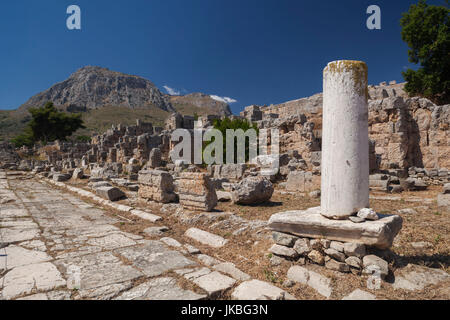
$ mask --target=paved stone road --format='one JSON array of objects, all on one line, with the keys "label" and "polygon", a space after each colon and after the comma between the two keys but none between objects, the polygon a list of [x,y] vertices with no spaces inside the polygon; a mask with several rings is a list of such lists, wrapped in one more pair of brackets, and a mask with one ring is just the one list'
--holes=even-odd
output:
[{"label": "paved stone road", "polygon": [[[198,263],[179,252],[172,250],[162,242],[146,240],[140,236],[124,232],[113,225],[119,221],[104,214],[103,210],[95,207],[67,193],[54,189],[43,183],[33,179],[24,180],[22,176],[16,176],[0,171],[0,222],[1,242],[9,244],[6,248],[0,249],[0,254],[8,256],[0,256],[0,299],[113,299],[198,299],[207,297],[178,287],[176,279],[163,274],[170,270],[199,267]],[[80,278],[80,288],[76,287]]]}]

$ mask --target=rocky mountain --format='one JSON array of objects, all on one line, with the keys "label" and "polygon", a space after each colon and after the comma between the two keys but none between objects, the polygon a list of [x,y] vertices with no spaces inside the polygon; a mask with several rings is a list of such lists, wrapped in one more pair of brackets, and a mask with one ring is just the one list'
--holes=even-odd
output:
[{"label": "rocky mountain", "polygon": [[228,104],[215,100],[211,96],[200,93],[195,93],[182,96],[171,96],[163,93],[150,81],[138,76],[126,74],[95,66],[88,66],[80,69],[74,73],[67,79],[32,97],[15,111],[0,111],[0,141],[8,139],[21,132],[29,117],[28,109],[32,107],[39,107],[51,100],[58,109],[70,112],[81,112],[87,128],[82,134],[98,133],[103,131],[112,125],[120,123],[127,125],[135,123],[137,119],[150,122],[159,125],[163,124],[165,119],[173,112],[189,115],[205,115],[209,114],[224,115],[232,115]]},{"label": "rocky mountain", "polygon": [[146,79],[136,76],[113,71],[108,69],[94,66],[88,66],[78,70],[65,81],[55,84],[50,88],[30,98],[26,103],[19,107],[18,112],[22,112],[31,107],[40,106],[44,105],[48,101],[52,101],[56,106],[61,107],[68,111],[72,111],[81,112],[106,106],[128,107],[132,109],[139,108],[143,108],[153,105],[165,111],[175,111],[171,105],[167,96],[162,93],[153,83]]}]

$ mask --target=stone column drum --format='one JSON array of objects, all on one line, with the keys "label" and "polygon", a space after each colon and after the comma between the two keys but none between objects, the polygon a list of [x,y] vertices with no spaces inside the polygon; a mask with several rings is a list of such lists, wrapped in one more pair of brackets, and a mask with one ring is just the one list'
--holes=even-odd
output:
[{"label": "stone column drum", "polygon": [[344,60],[331,62],[324,70],[323,89],[323,114],[321,198],[321,214],[327,218],[336,219],[345,219],[361,209],[369,206],[369,152],[368,129],[368,88],[367,79],[368,71],[365,62]]}]

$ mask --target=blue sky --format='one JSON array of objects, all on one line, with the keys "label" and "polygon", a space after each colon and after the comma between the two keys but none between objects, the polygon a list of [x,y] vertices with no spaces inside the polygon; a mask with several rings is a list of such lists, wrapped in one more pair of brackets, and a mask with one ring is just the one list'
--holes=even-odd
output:
[{"label": "blue sky", "polygon": [[[222,97],[230,97],[238,102],[230,104],[235,114],[250,104],[274,104],[311,95],[322,91],[322,70],[329,61],[344,59],[364,60],[369,66],[369,83],[393,80],[402,81],[401,71],[408,66],[407,47],[401,40],[399,21],[401,14],[418,1],[396,0],[371,0],[313,1],[287,0],[131,0],[124,1],[88,0],[35,0],[2,1],[0,25],[1,42],[0,59],[0,109],[15,109],[33,95],[48,88],[55,83],[65,80],[71,73],[86,65],[95,65],[130,74],[135,74],[149,79],[163,91],[164,85],[182,93],[201,92]],[[82,30],[69,31],[66,26],[66,8],[73,3],[81,7]],[[380,6],[382,15],[382,30],[370,30],[366,29],[367,7],[373,4]],[[428,3],[445,4],[444,0],[435,0]]]}]

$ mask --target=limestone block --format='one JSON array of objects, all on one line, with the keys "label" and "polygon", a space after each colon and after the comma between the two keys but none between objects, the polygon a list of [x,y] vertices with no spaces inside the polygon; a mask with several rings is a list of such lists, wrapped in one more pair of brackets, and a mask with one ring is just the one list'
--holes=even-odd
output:
[{"label": "limestone block", "polygon": [[320,208],[312,208],[304,211],[290,211],[278,213],[272,216],[269,221],[269,228],[274,231],[288,233],[303,237],[322,239],[322,238],[339,241],[360,243],[385,249],[390,247],[395,237],[401,229],[403,220],[400,216],[394,215],[379,215],[380,219],[376,221],[367,221],[363,223],[354,223],[349,220],[333,220],[323,217],[320,213]]}]

